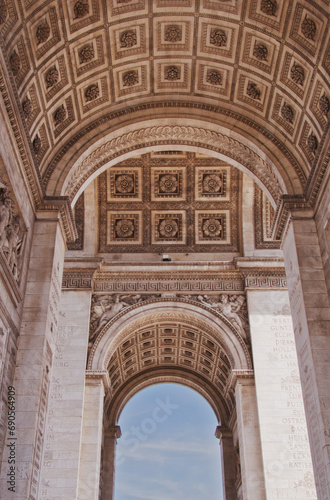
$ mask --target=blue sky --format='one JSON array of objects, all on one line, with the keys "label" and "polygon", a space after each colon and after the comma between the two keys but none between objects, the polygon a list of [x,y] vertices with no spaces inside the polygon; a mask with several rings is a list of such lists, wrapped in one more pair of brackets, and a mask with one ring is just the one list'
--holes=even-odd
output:
[{"label": "blue sky", "polygon": [[200,500],[201,496],[209,500],[222,500],[220,449],[219,442],[214,436],[217,421],[214,412],[206,401],[195,391],[176,384],[160,384],[145,389],[133,397],[124,408],[119,420],[122,436],[118,441],[116,453],[115,500]]}]

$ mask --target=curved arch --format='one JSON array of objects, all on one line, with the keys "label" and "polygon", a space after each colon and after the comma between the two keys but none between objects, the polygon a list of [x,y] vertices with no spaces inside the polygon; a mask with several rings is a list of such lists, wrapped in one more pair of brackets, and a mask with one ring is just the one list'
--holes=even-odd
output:
[{"label": "curved arch", "polygon": [[304,181],[294,170],[287,172],[281,162],[277,160],[276,165],[259,147],[242,135],[221,125],[212,123],[208,120],[194,119],[189,120],[189,126],[178,125],[179,121],[177,117],[155,120],[145,120],[114,130],[88,146],[82,154],[67,162],[65,167],[62,171],[57,170],[52,173],[48,182],[48,193],[68,196],[74,202],[87,185],[104,170],[130,156],[152,150],[158,150],[170,147],[174,149],[184,149],[206,153],[229,162],[252,177],[272,200],[275,205],[283,193],[302,192]]},{"label": "curved arch", "polygon": [[149,300],[133,305],[117,315],[106,324],[97,337],[90,352],[87,369],[98,371],[106,370],[112,354],[124,339],[136,330],[156,321],[179,321],[183,323],[194,325],[203,331],[206,327],[209,334],[225,349],[234,369],[252,369],[252,362],[247,345],[233,325],[221,314],[204,305],[185,299],[168,299],[162,298]]}]

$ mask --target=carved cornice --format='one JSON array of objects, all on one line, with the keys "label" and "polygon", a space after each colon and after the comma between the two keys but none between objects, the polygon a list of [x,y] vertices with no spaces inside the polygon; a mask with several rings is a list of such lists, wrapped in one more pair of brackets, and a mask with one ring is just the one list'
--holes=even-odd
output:
[{"label": "carved cornice", "polygon": [[144,146],[175,144],[200,146],[225,155],[242,164],[262,182],[267,188],[275,201],[278,202],[283,191],[280,183],[271,165],[264,160],[255,152],[237,140],[214,131],[199,127],[173,125],[175,126],[159,126],[147,127],[123,134],[103,144],[95,150],[80,163],[76,170],[70,173],[66,181],[65,194],[72,200],[83,184],[89,177],[103,165],[126,152],[135,150],[143,144]]},{"label": "carved cornice", "polygon": [[281,240],[285,232],[289,219],[291,210],[301,209],[303,210],[307,210],[311,208],[311,204],[308,202],[307,198],[303,195],[298,195],[294,196],[290,195],[283,195],[276,209],[276,212],[274,218],[272,234],[272,238],[275,240]]},{"label": "carved cornice", "polygon": [[106,393],[111,390],[110,389],[110,380],[108,371],[104,370],[105,371],[87,370],[86,371],[85,375],[86,379],[86,382],[96,382],[98,381],[102,383],[105,391]]},{"label": "carved cornice", "polygon": [[62,290],[87,289],[92,289],[93,283],[93,278],[96,272],[96,268],[76,268],[64,268],[63,272],[62,285]]},{"label": "carved cornice", "polygon": [[60,219],[65,236],[67,242],[74,242],[78,236],[74,218],[72,210],[69,199],[70,198],[62,196],[54,197],[44,196],[44,202],[41,208],[41,211],[58,211],[60,215]]},{"label": "carved cornice", "polygon": [[231,373],[229,382],[227,388],[227,392],[229,392],[233,390],[235,390],[237,382],[238,383],[242,383],[244,386],[246,383],[255,385],[254,384],[254,370],[241,370],[233,369]]},{"label": "carved cornice", "polygon": [[267,267],[263,268],[245,268],[241,269],[242,273],[245,278],[245,289],[287,289],[287,280],[284,268],[272,267]]}]

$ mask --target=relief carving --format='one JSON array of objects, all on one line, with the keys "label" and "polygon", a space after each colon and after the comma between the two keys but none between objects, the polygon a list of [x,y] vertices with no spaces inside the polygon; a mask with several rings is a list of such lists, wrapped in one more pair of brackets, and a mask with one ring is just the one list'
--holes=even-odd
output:
[{"label": "relief carving", "polygon": [[291,77],[293,81],[299,85],[303,86],[304,81],[305,77],[305,73],[303,67],[297,64],[294,64],[291,69]]},{"label": "relief carving", "polygon": [[94,48],[92,44],[86,44],[79,52],[79,59],[81,65],[90,61],[94,58]]},{"label": "relief carving", "polygon": [[266,14],[270,16],[276,16],[277,6],[277,1],[275,0],[261,0],[261,3],[260,10]]},{"label": "relief carving", "polygon": [[7,6],[4,0],[0,0],[0,25],[4,24],[6,20],[7,16],[7,11],[8,13]]},{"label": "relief carving", "polygon": [[33,106],[31,101],[27,96],[22,103],[23,114],[27,120],[31,115],[33,110]]},{"label": "relief carving", "polygon": [[312,152],[314,155],[318,147],[318,141],[316,136],[312,133],[308,136],[307,141],[307,146],[310,152]]},{"label": "relief carving", "polygon": [[59,73],[56,67],[57,66],[52,66],[47,72],[45,76],[46,88],[48,89],[55,85],[59,80]]},{"label": "relief carving", "polygon": [[310,18],[306,17],[308,16],[306,15],[304,20],[301,25],[301,30],[303,34],[306,38],[310,40],[315,41],[315,37],[317,29],[315,22]]},{"label": "relief carving", "polygon": [[175,81],[180,79],[180,70],[178,67],[174,66],[169,66],[165,68],[165,74],[164,76],[165,80]]},{"label": "relief carving", "polygon": [[87,102],[93,101],[99,97],[100,91],[98,84],[93,84],[89,86],[88,86],[86,90],[85,91],[85,98]]},{"label": "relief carving", "polygon": [[13,50],[13,51],[10,56],[9,60],[10,66],[12,70],[14,76],[17,76],[19,72],[21,67],[21,63],[20,58],[16,50]]},{"label": "relief carving", "polygon": [[86,16],[89,12],[89,5],[87,0],[79,0],[75,3],[73,11],[74,10],[75,19],[79,19]]},{"label": "relief carving", "polygon": [[261,92],[256,83],[252,82],[249,82],[246,91],[247,95],[253,99],[260,100]]},{"label": "relief carving", "polygon": [[263,44],[259,42],[256,42],[253,50],[253,54],[258,60],[263,61],[267,61],[268,59],[268,48]]},{"label": "relief carving", "polygon": [[292,124],[293,124],[294,116],[294,112],[292,107],[286,103],[284,103],[281,109],[281,114],[284,120]]},{"label": "relief carving", "polygon": [[212,85],[222,85],[222,75],[219,71],[215,70],[208,70],[207,72],[206,81]]},{"label": "relief carving", "polygon": [[24,233],[23,228],[23,222],[21,216],[13,212],[14,203],[12,197],[9,196],[7,187],[1,181],[0,184],[0,249],[7,261],[9,267],[16,281],[18,281],[21,273],[22,257],[21,253]]},{"label": "relief carving", "polygon": [[319,102],[319,107],[321,111],[324,115],[328,115],[330,108],[330,101],[328,97],[324,94],[320,97]]},{"label": "relief carving", "polygon": [[170,25],[166,27],[165,34],[165,41],[174,43],[182,40],[182,31],[180,27],[181,26],[174,25]]},{"label": "relief carving", "polygon": [[213,29],[210,34],[210,44],[214,45],[217,47],[221,47],[226,46],[227,42],[227,37],[226,33],[222,30],[218,29]]},{"label": "relief carving", "polygon": [[127,30],[129,31],[125,31],[120,37],[120,44],[121,48],[130,48],[136,45],[137,44],[137,40],[136,31],[132,30]]},{"label": "relief carving", "polygon": [[129,87],[135,85],[139,82],[138,72],[136,71],[129,71],[123,74],[123,86],[125,87]]},{"label": "relief carving", "polygon": [[45,43],[48,39],[50,35],[50,27],[46,19],[42,24],[39,25],[36,31],[37,44],[40,45],[41,43]]}]

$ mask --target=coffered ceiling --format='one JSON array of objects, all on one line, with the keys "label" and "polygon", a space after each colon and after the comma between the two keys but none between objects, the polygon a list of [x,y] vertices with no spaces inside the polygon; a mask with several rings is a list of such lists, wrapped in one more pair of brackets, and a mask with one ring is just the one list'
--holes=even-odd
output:
[{"label": "coffered ceiling", "polygon": [[209,113],[208,120],[214,120],[256,141],[276,158],[283,154],[299,171],[299,182],[304,187],[326,130],[330,105],[329,77],[330,65],[328,26],[329,0],[309,1],[253,0],[89,0],[50,1],[25,0],[0,0],[0,31],[9,74],[16,88],[17,105],[31,142],[31,150],[47,184],[53,171],[84,150],[91,141],[98,140],[121,121],[135,120],[134,115],[139,113],[139,119],[175,114],[183,121],[189,118],[188,109],[196,113]]}]

